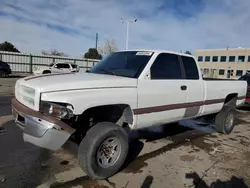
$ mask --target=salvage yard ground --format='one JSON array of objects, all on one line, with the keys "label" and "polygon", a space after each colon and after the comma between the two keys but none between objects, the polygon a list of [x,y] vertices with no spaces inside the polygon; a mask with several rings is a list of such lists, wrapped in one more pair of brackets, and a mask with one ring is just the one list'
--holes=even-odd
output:
[{"label": "salvage yard ground", "polygon": [[233,187],[245,187],[250,186],[250,152],[249,148],[250,142],[250,111],[247,109],[240,109],[237,114],[237,125],[234,130],[230,135],[216,134],[210,124],[204,124],[194,121],[183,121],[178,124],[173,124],[152,128],[145,130],[130,133],[131,141],[130,152],[126,164],[120,173],[106,180],[98,181],[89,179],[79,167],[77,160],[77,145],[71,141],[67,142],[64,147],[54,153],[23,142],[21,132],[16,126],[11,119],[11,112],[10,103],[13,92],[13,86],[17,77],[11,78],[0,78],[0,125],[3,125],[7,131],[0,134],[0,187],[6,188],[27,187],[31,188],[36,187],[71,188],[69,187],[86,188],[150,188],[175,188],[188,187],[209,188],[213,183],[213,187],[225,187],[229,185]]}]

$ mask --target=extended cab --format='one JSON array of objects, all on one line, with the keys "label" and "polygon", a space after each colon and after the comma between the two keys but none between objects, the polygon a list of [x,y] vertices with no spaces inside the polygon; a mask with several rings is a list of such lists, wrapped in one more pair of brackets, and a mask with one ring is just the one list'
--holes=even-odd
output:
[{"label": "extended cab", "polygon": [[78,153],[78,158],[81,168],[91,177],[97,179],[105,179],[117,173],[125,161],[128,151],[128,131],[158,125],[214,114],[215,120],[215,129],[219,132],[228,134],[232,131],[235,124],[236,106],[242,104],[246,96],[247,86],[247,81],[213,80],[204,80],[201,75],[200,69],[194,57],[190,55],[166,51],[122,51],[111,54],[85,73],[54,74],[26,77],[17,81],[15,88],[15,97],[12,101],[13,114],[15,122],[23,131],[24,140],[38,146],[52,150],[58,150],[72,135],[80,142]]}]

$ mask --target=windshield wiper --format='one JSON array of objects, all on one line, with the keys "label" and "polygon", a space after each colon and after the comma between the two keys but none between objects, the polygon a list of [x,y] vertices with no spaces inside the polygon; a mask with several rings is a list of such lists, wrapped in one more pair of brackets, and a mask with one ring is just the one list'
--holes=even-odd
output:
[{"label": "windshield wiper", "polygon": [[107,69],[100,68],[99,70],[100,70],[109,74],[116,75],[115,73]]}]

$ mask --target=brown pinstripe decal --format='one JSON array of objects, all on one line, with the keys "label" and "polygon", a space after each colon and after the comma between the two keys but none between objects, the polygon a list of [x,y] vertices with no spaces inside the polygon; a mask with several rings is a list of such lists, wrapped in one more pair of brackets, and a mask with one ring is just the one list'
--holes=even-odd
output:
[{"label": "brown pinstripe decal", "polygon": [[[203,105],[209,105],[213,104],[222,103],[226,100],[224,99],[213,99],[211,100],[201,101],[185,103],[178,104],[174,104],[159,106],[150,107],[144,108],[134,109],[133,111],[135,115],[139,115],[142,114],[158,112],[172,110],[184,108],[197,107],[199,107]],[[245,99],[245,96],[242,96],[238,97],[238,100],[242,100]]]}]

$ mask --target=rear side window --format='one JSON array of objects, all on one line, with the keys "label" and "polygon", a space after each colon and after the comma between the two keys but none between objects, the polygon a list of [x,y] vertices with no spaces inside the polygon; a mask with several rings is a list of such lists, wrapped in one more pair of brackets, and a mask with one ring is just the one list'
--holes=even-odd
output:
[{"label": "rear side window", "polygon": [[77,65],[75,64],[71,64],[72,68],[77,68]]},{"label": "rear side window", "polygon": [[181,56],[185,72],[186,78],[187,79],[199,79],[199,74],[196,63],[194,59],[195,58],[185,56]]},{"label": "rear side window", "polygon": [[173,54],[162,53],[160,54],[159,54],[151,67],[151,79],[182,79],[182,73],[180,63],[177,55]]},{"label": "rear side window", "polygon": [[58,68],[70,68],[69,64],[65,64],[61,63],[63,64],[59,63],[57,65]]}]

